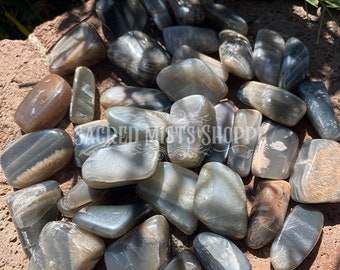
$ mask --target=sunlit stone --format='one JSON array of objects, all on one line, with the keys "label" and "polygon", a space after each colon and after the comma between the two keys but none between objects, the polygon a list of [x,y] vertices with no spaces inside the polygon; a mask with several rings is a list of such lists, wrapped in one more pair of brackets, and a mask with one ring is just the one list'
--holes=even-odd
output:
[{"label": "sunlit stone", "polygon": [[233,40],[241,40],[245,42],[250,44],[250,42],[248,38],[240,33],[231,29],[223,29],[225,30],[221,30],[218,34],[218,36],[220,43],[221,44],[226,41]]},{"label": "sunlit stone", "polygon": [[200,2],[202,1],[192,0],[168,0],[168,2],[175,16],[177,23],[181,25],[198,25],[203,23],[205,18],[205,12],[201,3]]},{"label": "sunlit stone", "polygon": [[185,270],[199,270],[203,269],[198,259],[193,253],[193,252],[187,249],[178,254],[177,256],[173,258],[169,264],[163,269],[166,270],[180,270],[178,269]]},{"label": "sunlit stone", "polygon": [[158,29],[161,30],[166,27],[171,26],[175,24],[169,12],[166,4],[164,0],[142,0],[142,2],[149,13]]}]

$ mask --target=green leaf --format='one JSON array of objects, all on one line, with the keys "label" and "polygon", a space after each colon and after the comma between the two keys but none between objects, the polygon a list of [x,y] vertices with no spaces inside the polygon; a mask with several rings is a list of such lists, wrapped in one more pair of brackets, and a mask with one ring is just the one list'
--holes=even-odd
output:
[{"label": "green leaf", "polygon": [[9,13],[6,10],[4,13],[7,18],[20,30],[20,32],[24,34],[27,38],[30,33],[30,31],[16,19]]},{"label": "green leaf", "polygon": [[317,0],[305,0],[307,3],[315,7],[316,8],[318,8],[319,4],[319,1]]},{"label": "green leaf", "polygon": [[324,6],[328,8],[332,8],[335,9],[340,10],[340,1],[338,0],[324,0],[322,1]]}]

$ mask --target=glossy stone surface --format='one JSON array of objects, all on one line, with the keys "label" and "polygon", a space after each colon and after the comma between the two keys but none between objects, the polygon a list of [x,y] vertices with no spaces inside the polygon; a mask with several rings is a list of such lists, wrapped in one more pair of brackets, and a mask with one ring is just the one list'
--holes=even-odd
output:
[{"label": "glossy stone surface", "polygon": [[195,26],[178,25],[180,26],[175,26],[167,27],[163,29],[163,36],[167,50],[172,54],[176,51],[176,49],[183,45],[187,45],[196,50],[202,53],[213,53],[218,51],[219,45],[217,34],[213,31],[209,29]]},{"label": "glossy stone surface", "polygon": [[170,125],[168,129],[167,146],[167,151],[171,162],[187,168],[191,168],[198,167],[202,162],[210,148],[212,135],[212,129],[216,122],[215,110],[212,104],[206,97],[199,95],[191,95],[175,102],[171,108],[170,115]]},{"label": "glossy stone surface", "polygon": [[196,184],[198,176],[197,174],[183,167],[167,162],[163,162],[158,165],[155,173],[151,177],[140,182],[137,186],[136,193],[144,200],[151,204],[155,208],[171,223],[186,234],[192,234],[197,229],[198,221],[193,212],[193,202]]},{"label": "glossy stone surface", "polygon": [[70,86],[63,78],[56,74],[49,74],[36,84],[25,98],[20,104],[17,109],[14,116],[14,120],[25,133],[33,132],[34,131],[56,127],[66,114],[70,104],[72,92]]},{"label": "glossy stone surface", "polygon": [[175,16],[177,23],[181,25],[198,25],[203,23],[205,19],[205,12],[201,3],[200,2],[202,1],[192,0],[168,0],[168,2]]},{"label": "glossy stone surface", "polygon": [[259,129],[262,121],[262,115],[259,111],[251,109],[240,109],[235,113],[234,124],[232,129],[231,140],[231,145],[228,154],[227,162],[227,166],[229,167],[237,173],[242,177],[245,177],[249,175],[251,167],[254,151],[258,136]]},{"label": "glossy stone surface", "polygon": [[248,38],[240,33],[231,29],[222,29],[218,34],[218,36],[220,43],[221,44],[226,41],[235,40],[240,40],[250,44],[250,42]]},{"label": "glossy stone surface", "polygon": [[167,264],[169,249],[169,226],[165,218],[159,214],[151,217],[134,229],[115,242],[108,246],[104,254],[106,269],[125,269],[128,265],[130,269],[149,270],[154,270],[161,269]]},{"label": "glossy stone surface", "polygon": [[171,26],[175,24],[170,14],[166,5],[166,2],[163,0],[143,0],[141,1],[148,12],[151,16],[155,24],[159,30],[161,30],[166,27]]},{"label": "glossy stone surface", "polygon": [[293,172],[289,180],[289,182],[292,188],[291,196],[293,200],[303,203],[335,203],[340,202],[340,183],[339,179],[340,171],[340,144],[334,141],[325,139],[314,139],[305,142],[302,146],[300,150],[293,169]]},{"label": "glossy stone surface", "polygon": [[64,130],[58,129],[52,129],[50,130],[45,130],[29,133],[11,142],[2,152],[1,163],[2,169],[7,181],[7,183],[15,188],[23,188],[45,180],[61,169],[71,160],[73,152],[73,146],[71,138]]},{"label": "glossy stone surface", "polygon": [[283,180],[266,180],[264,181],[259,181],[249,217],[247,237],[246,238],[246,242],[249,247],[253,249],[258,249],[270,243],[276,236],[283,225],[285,218],[290,197],[290,186],[288,182]]},{"label": "glossy stone surface", "polygon": [[12,193],[6,198],[7,205],[19,236],[22,246],[27,256],[30,257],[37,242],[40,233],[45,224],[50,221],[57,220],[59,216],[59,212],[56,206],[57,201],[61,198],[61,191],[57,182],[53,180],[49,180],[42,183],[39,183]]},{"label": "glossy stone surface", "polygon": [[108,58],[113,64],[121,69],[131,76],[131,78],[141,85],[148,87],[154,85],[157,74],[164,68],[170,64],[170,57],[166,51],[153,39],[145,33],[138,31],[131,31],[116,39],[110,46],[107,53]]},{"label": "glossy stone surface", "polygon": [[100,103],[103,107],[105,109],[116,106],[129,106],[159,111],[170,111],[172,103],[169,99],[163,92],[158,89],[152,88],[145,88],[129,86],[116,86],[108,89],[103,93],[100,98]]},{"label": "glossy stone surface", "polygon": [[177,256],[173,258],[170,262],[164,269],[165,270],[180,270],[178,269],[185,270],[199,270],[203,269],[198,259],[193,253],[193,252],[187,249],[178,254]]},{"label": "glossy stone surface", "polygon": [[158,163],[159,149],[159,142],[155,140],[150,140],[146,141],[142,141],[119,144],[100,149],[93,153],[85,162],[82,167],[82,175],[85,182],[91,187],[101,189],[128,185],[133,184],[142,179],[148,178],[155,172]]},{"label": "glossy stone surface", "polygon": [[194,240],[193,245],[195,253],[198,257],[203,265],[204,269],[209,270],[223,269],[224,270],[250,270],[251,266],[248,260],[243,253],[233,242],[222,236],[209,232],[204,232],[197,235]]},{"label": "glossy stone surface", "polygon": [[227,85],[212,71],[210,67],[201,60],[192,58],[184,60],[171,65],[163,69],[158,75],[156,80],[159,87],[171,100],[176,101],[182,98],[192,95],[202,95],[206,97],[214,104],[215,104],[221,99],[225,97],[228,91]]},{"label": "glossy stone surface", "polygon": [[72,94],[70,106],[70,119],[73,123],[78,124],[83,124],[92,121],[94,117],[95,95],[95,78],[92,72],[89,68],[81,66],[83,67],[77,67],[75,71],[72,90]]},{"label": "glossy stone surface", "polygon": [[309,254],[315,246],[321,234],[324,220],[323,214],[319,211],[305,205],[296,205],[287,217],[285,221],[282,229],[275,239],[271,246],[270,255],[271,263],[275,270],[287,270],[294,269],[299,266],[302,262]]},{"label": "glossy stone surface", "polygon": [[291,174],[298,152],[299,140],[298,136],[289,128],[283,126],[269,120],[265,120],[261,125],[259,132],[258,139],[254,153],[251,170],[254,176],[270,179],[287,179]]},{"label": "glossy stone surface", "polygon": [[272,30],[268,29],[260,29],[257,34],[254,46],[253,57],[255,68],[255,73],[258,80],[265,83],[277,86],[280,72],[282,59],[285,46],[285,42],[282,36],[278,33]]},{"label": "glossy stone surface", "polygon": [[237,95],[240,100],[245,104],[254,108],[258,110],[265,116],[272,120],[277,122],[283,125],[290,126],[294,126],[299,122],[306,112],[307,108],[305,103],[299,98],[295,95],[283,89],[267,84],[259,82],[254,81],[250,81],[242,85],[238,91]]},{"label": "glossy stone surface", "polygon": [[74,223],[66,221],[53,221],[46,224],[41,232],[37,246],[32,255],[28,268],[28,270],[55,269],[84,270],[93,269],[96,264],[101,257],[105,250],[105,244],[102,239],[81,229]]},{"label": "glossy stone surface", "polygon": [[106,55],[106,50],[105,45],[93,26],[87,22],[82,22],[62,37],[54,46],[50,54],[50,59],[49,68],[51,73],[55,73],[61,75],[66,75],[74,72],[77,66],[85,66],[89,67],[99,63],[105,59]]},{"label": "glossy stone surface", "polygon": [[338,141],[340,140],[340,127],[337,119],[335,115],[334,109],[330,100],[329,94],[323,82],[311,82],[307,81],[302,83],[298,87],[298,94],[301,98],[306,104],[307,108],[307,115],[314,128],[315,128],[321,138],[333,140]]},{"label": "glossy stone surface", "polygon": [[291,37],[286,41],[285,46],[284,53],[281,66],[279,79],[278,86],[283,89],[289,90],[293,90],[294,87],[305,78],[306,72],[307,72],[310,59],[309,58],[309,53],[308,49],[305,44],[295,37]]},{"label": "glossy stone surface", "polygon": [[247,210],[245,189],[242,180],[239,175],[223,164],[218,162],[211,162],[203,165],[198,178],[194,200],[194,212],[200,221],[205,224],[208,228],[214,232],[228,237],[234,239],[241,239],[245,237],[247,232]]}]

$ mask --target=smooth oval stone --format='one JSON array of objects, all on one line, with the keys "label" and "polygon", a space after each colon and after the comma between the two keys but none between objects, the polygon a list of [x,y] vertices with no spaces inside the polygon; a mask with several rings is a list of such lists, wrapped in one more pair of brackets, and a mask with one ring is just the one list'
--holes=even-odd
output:
[{"label": "smooth oval stone", "polygon": [[49,74],[35,85],[19,106],[16,111],[14,116],[14,120],[25,133],[46,129],[53,128],[57,126],[66,114],[70,104],[72,92],[70,86],[63,78],[56,74]]},{"label": "smooth oval stone", "polygon": [[223,29],[225,30],[221,30],[218,34],[218,36],[220,43],[221,44],[226,41],[233,40],[240,40],[245,42],[246,43],[251,44],[248,38],[240,33],[231,29]]},{"label": "smooth oval stone", "polygon": [[100,104],[106,109],[116,106],[129,106],[159,111],[169,111],[172,104],[170,100],[161,90],[153,88],[145,88],[129,86],[116,86],[108,89],[101,95],[100,100]]},{"label": "smooth oval stone", "polygon": [[164,269],[165,270],[199,270],[203,269],[198,259],[193,253],[193,252],[189,250],[185,250],[181,252],[176,256],[170,262]]},{"label": "smooth oval stone", "polygon": [[169,13],[168,9],[164,0],[141,0],[144,5],[146,9],[151,16],[155,24],[160,31],[166,27],[171,26],[175,24],[170,14]]},{"label": "smooth oval stone", "polygon": [[204,6],[206,13],[206,21],[213,25],[217,30],[227,29],[231,29],[236,31],[244,35],[247,35],[248,30],[248,26],[246,21],[242,17],[237,14],[231,9],[227,8],[225,5],[214,3],[205,3]]},{"label": "smooth oval stone", "polygon": [[144,109],[140,108],[117,106],[118,107],[113,107],[106,110],[105,115],[110,127],[112,127],[118,136],[132,139],[133,141],[148,140],[157,140],[161,143],[164,143],[166,138],[168,125],[170,124],[170,115],[167,113]]},{"label": "smooth oval stone", "polygon": [[227,71],[222,66],[221,62],[211,57],[201,53],[197,51],[186,45],[181,45],[174,53],[172,59],[172,64],[174,64],[180,61],[185,60],[191,58],[196,58],[201,60],[210,67],[219,78],[223,81],[227,81],[229,75]]},{"label": "smooth oval stone", "polygon": [[187,45],[196,50],[202,53],[214,53],[218,51],[219,45],[217,34],[212,30],[205,28],[194,26],[180,25],[178,26],[173,26],[167,27],[163,29],[163,37],[167,48],[170,54],[175,54],[174,53],[179,47],[183,45]]},{"label": "smooth oval stone", "polygon": [[251,266],[248,260],[243,253],[233,242],[222,236],[209,232],[204,232],[197,235],[194,240],[193,245],[195,253],[198,257],[202,264],[205,270],[210,270],[222,269],[229,270],[250,270]]},{"label": "smooth oval stone", "polygon": [[143,32],[137,31],[130,31],[113,42],[110,46],[107,53],[109,60],[115,65],[126,72],[129,75],[138,83],[143,86],[152,86],[155,82],[157,74],[164,68],[170,64],[170,57],[166,51],[153,39]]},{"label": "smooth oval stone", "polygon": [[42,230],[37,246],[32,255],[28,268],[28,270],[55,269],[83,270],[88,269],[93,269],[105,250],[105,244],[102,239],[86,231],[81,229],[74,223],[66,221],[53,221],[46,224]]},{"label": "smooth oval stone", "polygon": [[90,69],[82,66],[83,67],[77,67],[75,71],[72,90],[72,96],[70,106],[70,119],[73,123],[78,124],[83,124],[92,121],[94,117],[95,95],[95,79],[94,75]]},{"label": "smooth oval stone", "polygon": [[8,183],[15,188],[23,188],[45,180],[61,169],[71,160],[73,152],[73,146],[71,138],[64,130],[58,129],[52,129],[50,130],[45,130],[28,133],[13,141],[6,147],[2,153],[1,162],[2,169]]},{"label": "smooth oval stone", "polygon": [[255,69],[255,73],[258,80],[265,83],[277,86],[280,72],[282,59],[285,46],[285,42],[282,36],[278,33],[272,30],[266,29],[260,29],[257,33],[256,39],[254,45],[253,58]]},{"label": "smooth oval stone", "polygon": [[303,203],[335,203],[340,202],[340,183],[339,179],[340,171],[340,144],[334,141],[325,139],[314,139],[305,142],[302,146],[300,150],[293,169],[293,172],[289,180],[289,182],[292,188],[291,196],[293,200]]},{"label": "smooth oval stone", "polygon": [[196,25],[203,24],[203,23],[205,19],[205,12],[202,5],[200,1],[194,0],[168,0],[168,2],[175,16],[177,23],[181,25]]},{"label": "smooth oval stone", "polygon": [[204,164],[199,174],[194,200],[194,212],[200,221],[206,225],[213,232],[235,239],[241,239],[245,237],[247,232],[247,210],[245,189],[242,180],[239,175],[223,164],[218,162],[211,162]]},{"label": "smooth oval stone", "polygon": [[56,204],[61,197],[61,191],[57,182],[53,180],[49,180],[42,183],[39,183],[12,193],[6,198],[7,205],[20,239],[23,248],[27,256],[30,257],[37,242],[40,233],[45,224],[46,224],[50,221],[57,220],[59,216],[59,212]]},{"label": "smooth oval stone", "polygon": [[228,154],[227,162],[227,166],[229,167],[237,173],[242,177],[248,176],[250,172],[254,151],[256,144],[260,127],[262,120],[262,115],[259,111],[251,109],[240,109],[235,113],[234,124],[232,130],[231,141],[231,145]]},{"label": "smooth oval stone", "polygon": [[267,180],[258,182],[256,194],[252,206],[248,224],[248,230],[246,240],[248,246],[253,249],[258,249],[270,243],[276,236],[283,226],[290,198],[290,186],[288,182],[283,180]]},{"label": "smooth oval stone", "polygon": [[267,84],[259,82],[254,81],[250,81],[242,85],[237,94],[238,98],[245,104],[254,108],[260,111],[264,115],[270,119],[279,123],[283,125],[289,126],[293,126],[297,124],[305,114],[307,109],[305,103],[299,98],[293,94],[283,89]]},{"label": "smooth oval stone", "polygon": [[91,187],[101,189],[128,185],[136,183],[140,180],[150,177],[156,170],[159,159],[159,142],[155,140],[151,140],[147,141],[143,141],[112,145],[108,147],[100,149],[93,153],[85,162],[82,167],[82,175],[85,182]]},{"label": "smooth oval stone", "polygon": [[299,266],[312,250],[315,246],[321,234],[324,220],[323,214],[319,211],[305,205],[296,205],[287,217],[285,221],[282,229],[275,239],[271,246],[270,255],[272,266],[277,270],[287,270],[294,269]]},{"label": "smooth oval stone", "polygon": [[291,174],[298,152],[299,140],[298,136],[290,129],[269,120],[265,120],[262,124],[259,131],[258,140],[256,145],[252,162],[252,166],[251,170],[254,176],[270,179],[287,179]]},{"label": "smooth oval stone", "polygon": [[201,60],[192,58],[194,59],[187,59],[171,65],[163,69],[157,76],[157,83],[160,88],[171,100],[175,101],[191,95],[202,95],[206,97],[214,104],[226,96],[228,89],[227,85],[210,69],[211,68]]},{"label": "smooth oval stone", "polygon": [[286,41],[285,46],[284,53],[280,70],[279,80],[278,83],[278,87],[285,89],[289,91],[293,89],[296,85],[304,79],[308,69],[309,61],[309,52],[307,47],[299,39],[292,37]]},{"label": "smooth oval stone", "polygon": [[168,155],[171,162],[187,168],[192,168],[197,167],[201,164],[209,150],[212,140],[212,131],[213,127],[216,123],[215,109],[211,103],[206,97],[199,95],[191,95],[175,102],[171,108],[170,115],[170,126],[168,127],[167,148]]},{"label": "smooth oval stone", "polygon": [[63,36],[54,46],[50,54],[50,58],[49,69],[51,73],[55,73],[61,75],[66,75],[74,72],[77,66],[85,66],[89,67],[97,64],[104,60],[106,56],[106,50],[105,45],[93,26],[87,22],[82,22]]},{"label": "smooth oval stone", "polygon": [[150,214],[152,209],[149,205],[143,204],[138,205],[111,205],[89,206],[84,207],[80,211],[76,213],[72,220],[76,224],[81,228],[104,238],[111,239],[115,239],[120,237],[126,233],[131,229],[142,221]]},{"label": "smooth oval stone", "polygon": [[169,249],[169,226],[165,218],[159,214],[151,217],[134,229],[115,242],[108,246],[104,254],[105,264],[107,269],[122,269],[126,268],[144,270],[154,270],[161,269],[167,264]]},{"label": "smooth oval stone", "polygon": [[163,162],[158,165],[155,173],[149,178],[141,182],[137,185],[136,192],[141,198],[151,204],[155,208],[171,223],[186,234],[190,235],[197,229],[198,221],[193,212],[193,201],[198,175],[191,171],[178,165],[167,162]]},{"label": "smooth oval stone", "polygon": [[334,109],[330,100],[329,94],[323,82],[302,82],[298,87],[298,94],[301,98],[306,104],[307,108],[307,115],[314,128],[315,128],[321,138],[333,140],[338,141],[340,140],[340,128],[339,124],[335,115]]}]

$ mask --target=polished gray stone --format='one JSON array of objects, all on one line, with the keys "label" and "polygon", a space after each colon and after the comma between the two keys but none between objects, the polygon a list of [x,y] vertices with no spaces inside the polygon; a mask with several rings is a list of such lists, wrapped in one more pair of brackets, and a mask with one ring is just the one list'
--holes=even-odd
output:
[{"label": "polished gray stone", "polygon": [[175,16],[177,23],[181,25],[199,25],[204,23],[205,17],[205,12],[202,5],[200,1],[192,0],[170,0],[166,1],[168,2]]},{"label": "polished gray stone", "polygon": [[163,269],[165,270],[199,270],[203,269],[198,259],[191,250],[187,249],[178,254],[177,256],[173,258],[169,264]]},{"label": "polished gray stone", "polygon": [[250,43],[249,39],[244,35],[243,35],[240,33],[231,29],[222,29],[218,34],[218,36],[220,43],[221,44],[226,41],[235,40],[242,40],[246,43]]},{"label": "polished gray stone", "polygon": [[174,25],[175,23],[172,18],[169,12],[165,1],[163,0],[143,0],[141,1],[153,20],[158,29],[161,30],[165,28],[166,27]]}]

